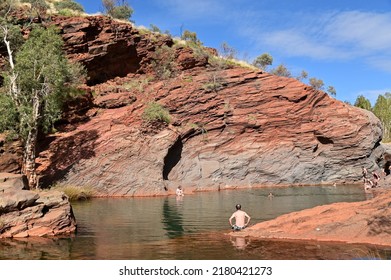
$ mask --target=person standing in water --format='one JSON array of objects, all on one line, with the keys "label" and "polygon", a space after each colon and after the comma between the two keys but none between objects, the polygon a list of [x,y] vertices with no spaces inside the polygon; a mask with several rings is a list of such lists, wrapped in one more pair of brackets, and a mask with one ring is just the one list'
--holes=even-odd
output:
[{"label": "person standing in water", "polygon": [[[236,231],[244,229],[249,223],[251,219],[251,217],[245,212],[241,210],[241,205],[239,204],[236,205],[236,210],[229,219],[229,223],[230,223],[232,229]],[[235,224],[233,224],[233,219],[235,219]],[[247,222],[246,220],[247,217]]]},{"label": "person standing in water", "polygon": [[176,195],[179,196],[184,196],[184,194],[183,190],[181,186],[178,186],[176,191]]}]

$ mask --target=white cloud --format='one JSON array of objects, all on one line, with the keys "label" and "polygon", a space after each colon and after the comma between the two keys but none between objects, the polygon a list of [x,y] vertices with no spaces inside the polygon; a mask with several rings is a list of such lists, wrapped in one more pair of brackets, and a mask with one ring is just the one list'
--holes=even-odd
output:
[{"label": "white cloud", "polygon": [[314,19],[314,15],[299,18],[295,17],[290,19],[294,21],[294,28],[280,30],[278,29],[268,32],[261,39],[267,44],[283,51],[286,55],[295,56],[305,56],[317,59],[341,59],[356,58],[377,57],[380,51],[382,56],[391,56],[391,13],[370,13],[354,11],[344,12],[324,14]]},{"label": "white cloud", "polygon": [[329,25],[325,29],[327,36],[337,42],[349,44],[352,48],[361,49],[365,52],[382,51],[388,51],[391,44],[391,13],[374,13],[366,12],[350,11],[337,14]]},{"label": "white cloud", "polygon": [[300,13],[285,17],[283,23],[267,24],[268,31],[261,25],[251,27],[244,31],[247,35],[252,37],[259,46],[272,48],[279,51],[288,56],[295,56],[308,57],[316,59],[331,59],[335,60],[348,59],[362,59],[374,62],[371,64],[385,67],[387,63],[380,63],[385,60],[391,60],[391,19],[391,13],[374,13],[354,11],[346,12],[330,12],[318,15],[314,14],[308,15]]},{"label": "white cloud", "polygon": [[309,35],[304,33],[299,30],[285,30],[281,31],[277,31],[268,33],[262,38],[263,42],[270,46],[273,46],[273,48],[278,49],[284,53],[293,56],[305,56],[315,58],[320,58],[324,59],[333,58],[346,58],[347,54],[343,52],[339,52],[332,46],[317,40],[312,39]]},{"label": "white cloud", "polygon": [[372,67],[391,73],[391,42],[391,12],[385,12],[381,13],[360,11],[302,11],[298,12],[270,10],[260,8],[261,4],[252,5],[251,1],[225,0],[201,0],[193,1],[171,0],[158,1],[159,5],[164,5],[171,14],[181,20],[195,20],[205,25],[212,25],[217,22],[222,23],[229,29],[244,37],[247,42],[253,42],[252,49],[264,50],[276,55],[281,55],[287,57],[303,57],[318,60],[338,61],[355,60],[361,61]]}]

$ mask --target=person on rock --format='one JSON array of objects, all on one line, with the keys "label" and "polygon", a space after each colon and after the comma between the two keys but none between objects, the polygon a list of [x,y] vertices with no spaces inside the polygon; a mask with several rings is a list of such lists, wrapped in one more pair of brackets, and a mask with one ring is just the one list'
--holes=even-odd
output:
[{"label": "person on rock", "polygon": [[366,178],[364,178],[364,188],[366,191],[371,189],[374,186],[372,181]]},{"label": "person on rock", "polygon": [[[238,231],[244,229],[249,223],[251,219],[251,217],[245,212],[241,210],[241,205],[239,204],[236,205],[236,210],[231,216],[229,219],[229,224],[230,222],[231,227],[234,231]],[[235,219],[235,224],[233,224],[233,219]],[[246,220],[247,217],[247,222]]]},{"label": "person on rock", "polygon": [[368,172],[366,168],[364,167],[362,167],[362,173],[364,181],[366,180],[364,179],[367,179]]},{"label": "person on rock", "polygon": [[374,178],[373,179],[373,187],[378,187],[378,184],[380,180],[380,176],[375,172],[372,173],[372,174]]}]

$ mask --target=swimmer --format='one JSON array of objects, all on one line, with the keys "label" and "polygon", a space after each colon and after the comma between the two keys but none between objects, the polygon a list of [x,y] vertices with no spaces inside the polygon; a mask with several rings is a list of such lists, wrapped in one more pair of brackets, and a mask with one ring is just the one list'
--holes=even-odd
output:
[{"label": "swimmer", "polygon": [[[229,224],[230,222],[231,227],[234,231],[238,231],[243,229],[249,224],[251,217],[245,212],[241,210],[241,205],[239,204],[236,205],[236,210],[229,219]],[[233,219],[235,219],[235,224],[232,223]],[[247,222],[246,220],[247,217]]]}]

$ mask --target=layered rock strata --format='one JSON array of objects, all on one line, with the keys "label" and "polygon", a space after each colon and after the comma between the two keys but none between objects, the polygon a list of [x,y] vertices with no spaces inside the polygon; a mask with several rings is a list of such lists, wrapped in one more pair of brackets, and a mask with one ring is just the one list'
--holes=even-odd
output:
[{"label": "layered rock strata", "polygon": [[24,176],[5,173],[0,173],[0,238],[17,238],[39,236],[51,236],[68,235],[76,231],[76,224],[72,209],[67,197],[64,193],[53,191],[44,191],[38,192],[26,190],[27,183]]},{"label": "layered rock strata", "polygon": [[[382,132],[379,120],[371,113],[340,102],[293,79],[275,77],[269,74],[241,68],[218,71],[225,81],[218,90],[205,89],[212,73],[199,70],[184,71],[182,76],[163,83],[152,83],[145,86],[143,93],[128,92],[137,98],[132,104],[119,108],[98,111],[89,121],[78,126],[75,130],[57,135],[47,151],[41,152],[42,174],[63,174],[62,183],[67,184],[95,187],[101,195],[160,195],[180,184],[188,190],[222,189],[227,187],[273,185],[352,183],[361,181],[361,167],[365,166],[370,170],[378,170],[384,149],[380,144]],[[148,100],[155,100],[170,110],[172,124],[157,131],[149,131],[141,117]],[[188,82],[186,77],[192,77],[193,81]],[[67,146],[73,148],[65,150]]]},{"label": "layered rock strata", "polygon": [[[41,182],[46,186],[57,180],[64,184],[93,187],[98,195],[113,196],[163,195],[172,193],[180,183],[188,191],[271,185],[351,183],[360,182],[362,165],[371,171],[384,167],[384,148],[381,144],[382,130],[379,120],[370,112],[353,107],[330,97],[325,93],[317,90],[294,79],[275,76],[249,68],[234,66],[223,60],[216,64],[209,52],[200,53],[189,47],[175,45],[171,37],[149,33],[144,34],[130,25],[113,21],[103,17],[88,17],[76,18],[54,17],[52,23],[59,26],[65,42],[65,48],[70,58],[85,65],[89,77],[85,88],[87,93],[78,117],[67,116],[71,121],[64,119],[58,133],[48,137],[41,144],[38,162],[38,170],[42,178]],[[142,115],[150,101],[157,102],[169,110],[172,121],[170,125],[154,125],[143,120]],[[156,64],[170,66],[168,75],[162,80],[157,79]],[[170,50],[171,55],[162,56],[157,61],[156,50],[163,46]]]}]

